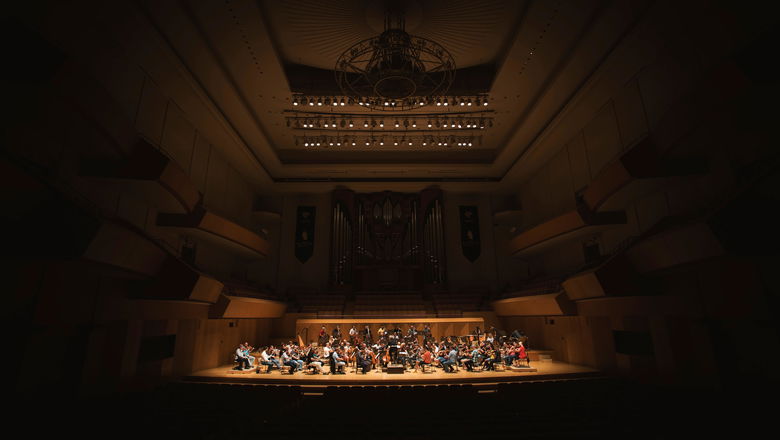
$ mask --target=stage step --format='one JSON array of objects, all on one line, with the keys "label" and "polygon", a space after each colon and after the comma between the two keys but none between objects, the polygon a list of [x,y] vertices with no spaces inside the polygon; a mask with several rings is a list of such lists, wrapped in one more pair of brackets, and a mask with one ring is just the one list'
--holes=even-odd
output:
[{"label": "stage step", "polygon": [[552,362],[552,356],[549,354],[539,354],[539,358],[538,361],[541,362]]}]

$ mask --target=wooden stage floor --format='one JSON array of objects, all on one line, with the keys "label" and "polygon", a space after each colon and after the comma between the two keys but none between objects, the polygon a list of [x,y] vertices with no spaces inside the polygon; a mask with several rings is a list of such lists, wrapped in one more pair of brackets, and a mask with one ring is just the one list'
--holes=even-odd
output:
[{"label": "wooden stage floor", "polygon": [[520,372],[509,370],[498,372],[491,371],[469,372],[464,369],[454,373],[445,373],[440,368],[431,373],[424,373],[407,371],[402,374],[391,374],[373,371],[366,374],[356,373],[349,367],[346,374],[308,374],[300,371],[292,375],[282,374],[275,369],[270,373],[256,374],[254,370],[240,371],[232,370],[232,364],[196,372],[183,380],[193,382],[235,383],[264,385],[335,386],[440,385],[494,383],[502,383],[531,381],[573,379],[600,376],[599,371],[589,367],[561,362],[534,362],[530,369]]}]

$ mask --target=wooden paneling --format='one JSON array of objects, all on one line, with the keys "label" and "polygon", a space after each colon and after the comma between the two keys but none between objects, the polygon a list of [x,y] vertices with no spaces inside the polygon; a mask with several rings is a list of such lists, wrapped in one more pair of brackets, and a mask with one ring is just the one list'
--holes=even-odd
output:
[{"label": "wooden paneling", "polygon": [[168,99],[152,81],[147,78],[144,85],[136,119],[136,129],[145,137],[158,146],[161,141],[163,132],[166,109],[168,104]]},{"label": "wooden paneling", "polygon": [[195,134],[195,129],[185,117],[177,105],[169,105],[167,109],[164,132],[162,137],[161,144],[162,149],[179,165],[179,167],[187,172],[191,172],[191,161],[193,153]]},{"label": "wooden paneling", "polygon": [[235,223],[204,209],[199,209],[191,214],[178,214],[158,213],[156,226],[173,230],[178,230],[182,232],[208,241],[242,258],[251,259],[257,259],[269,255],[271,251],[268,241],[251,231]]},{"label": "wooden paneling", "polygon": [[617,225],[626,223],[625,213],[621,211],[596,213],[590,213],[579,210],[573,210],[525,231],[514,237],[509,244],[510,252],[516,256],[530,255],[549,247],[582,236],[596,233],[602,229]]},{"label": "wooden paneling", "polygon": [[548,316],[572,314],[576,313],[576,308],[572,302],[567,298],[565,293],[556,293],[510,298],[495,301],[491,304],[497,316]]},{"label": "wooden paneling", "polygon": [[210,318],[277,318],[283,315],[287,305],[282,302],[256,298],[251,298],[234,296],[222,295],[217,303],[211,307]]},{"label": "wooden paneling", "polygon": [[613,106],[608,103],[584,129],[584,136],[591,176],[597,175],[605,165],[618,155],[622,148],[618,132],[618,129]]},{"label": "wooden paneling", "polygon": [[643,240],[630,248],[625,254],[638,272],[647,272],[692,262],[724,254],[722,246],[705,223],[692,223],[665,230]]}]

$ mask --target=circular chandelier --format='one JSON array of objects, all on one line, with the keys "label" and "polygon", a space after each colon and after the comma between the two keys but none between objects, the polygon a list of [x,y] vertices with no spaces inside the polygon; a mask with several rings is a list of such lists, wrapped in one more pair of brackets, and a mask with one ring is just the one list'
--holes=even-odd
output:
[{"label": "circular chandelier", "polygon": [[405,20],[402,12],[391,9],[386,12],[383,32],[378,36],[361,41],[344,51],[338,58],[335,69],[336,80],[344,95],[353,98],[364,106],[378,110],[405,110],[421,106],[446,93],[453,81],[455,73],[455,63],[453,58],[445,48],[433,41],[408,34],[405,30]]}]

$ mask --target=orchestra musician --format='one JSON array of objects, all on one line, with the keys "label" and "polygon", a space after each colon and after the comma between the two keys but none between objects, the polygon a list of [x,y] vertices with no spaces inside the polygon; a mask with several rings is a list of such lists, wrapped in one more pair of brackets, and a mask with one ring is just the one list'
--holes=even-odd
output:
[{"label": "orchestra musician", "polygon": [[372,337],[371,330],[369,325],[365,325],[365,327],[363,331],[363,341],[369,344],[373,342]]},{"label": "orchestra musician", "polygon": [[245,345],[240,343],[235,353],[235,361],[238,363],[235,369],[242,370],[251,368],[248,358],[246,354]]},{"label": "orchestra musician", "polygon": [[339,325],[336,325],[332,332],[332,336],[333,340],[337,343],[340,341],[341,337],[341,333]]},{"label": "orchestra musician", "polygon": [[426,323],[423,330],[424,343],[428,343],[432,338],[432,334],[430,326],[430,324]]},{"label": "orchestra musician", "polygon": [[326,328],[323,324],[319,332],[319,346],[323,346],[328,342],[328,338]]},{"label": "orchestra musician", "polygon": [[362,369],[363,374],[366,374],[371,368],[371,360],[369,360],[364,352],[358,349],[355,354],[356,368],[356,372],[358,368]]},{"label": "orchestra musician", "polygon": [[355,325],[353,324],[348,333],[349,335],[349,339],[351,344],[355,345],[357,341],[356,340],[358,333],[358,332]]}]

